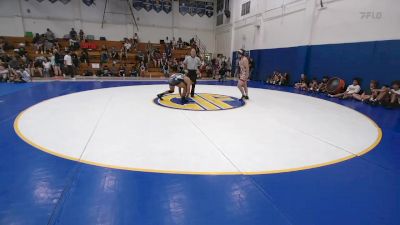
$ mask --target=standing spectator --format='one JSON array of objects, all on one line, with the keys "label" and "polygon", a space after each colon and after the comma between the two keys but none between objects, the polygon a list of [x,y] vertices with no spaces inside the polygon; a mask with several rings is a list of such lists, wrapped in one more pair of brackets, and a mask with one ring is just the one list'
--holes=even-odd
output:
[{"label": "standing spectator", "polygon": [[139,42],[139,38],[137,33],[135,33],[133,39],[133,46],[136,51],[137,46]]},{"label": "standing spectator", "polygon": [[84,33],[82,29],[80,29],[79,34],[79,39],[80,41],[84,41],[85,40],[84,35]]},{"label": "standing spectator", "polygon": [[115,62],[115,60],[119,60],[119,55],[115,48],[116,47],[112,47],[111,52],[111,57]]},{"label": "standing spectator", "polygon": [[79,59],[76,53],[77,52],[72,52],[70,56],[71,56],[73,67],[73,74],[77,74],[78,73],[79,65]]},{"label": "standing spectator", "polygon": [[73,78],[71,79],[75,79],[74,76],[73,71],[73,67],[72,58],[69,52],[66,52],[66,55],[64,57],[64,62],[66,73],[66,75],[69,75]]},{"label": "standing spectator", "polygon": [[51,66],[51,62],[46,58],[42,63],[43,67],[43,76],[45,77],[49,77],[50,75]]},{"label": "standing spectator", "polygon": [[140,76],[143,77],[145,76],[146,68],[144,62],[141,62],[140,69]]},{"label": "standing spectator", "polygon": [[36,33],[34,38],[33,39],[33,43],[35,47],[36,53],[37,54],[39,54],[39,51],[42,55],[43,53],[43,38],[38,34],[40,33]]},{"label": "standing spectator", "polygon": [[81,51],[80,60],[81,63],[85,63],[89,65],[89,55],[87,49],[85,49]]},{"label": "standing spectator", "polygon": [[48,28],[47,29],[47,30],[45,34],[47,40],[52,43],[55,41],[55,36],[53,32]]},{"label": "standing spectator", "polygon": [[77,38],[77,32],[73,29],[75,28],[71,28],[71,31],[69,33],[70,39],[72,39],[76,40]]},{"label": "standing spectator", "polygon": [[122,63],[119,68],[119,76],[122,77],[120,76],[125,77],[126,75],[126,65],[122,65]]},{"label": "standing spectator", "polygon": [[59,53],[57,49],[54,49],[53,52],[53,54],[50,59],[51,59],[51,64],[52,62],[53,68],[54,76],[59,76],[63,75],[62,71],[61,70],[61,64],[63,61],[62,57]]}]

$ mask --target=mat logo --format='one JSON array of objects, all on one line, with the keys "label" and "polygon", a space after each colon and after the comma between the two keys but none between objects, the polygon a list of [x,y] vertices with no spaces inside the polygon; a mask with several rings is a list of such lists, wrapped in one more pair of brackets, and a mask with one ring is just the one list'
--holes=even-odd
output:
[{"label": "mat logo", "polygon": [[234,97],[216,94],[202,93],[201,94],[197,94],[193,97],[189,99],[189,102],[185,104],[181,104],[181,99],[178,94],[174,94],[163,96],[163,100],[155,99],[154,102],[159,105],[170,108],[186,110],[199,111],[212,111],[232,109],[240,107],[244,105],[244,101]]}]

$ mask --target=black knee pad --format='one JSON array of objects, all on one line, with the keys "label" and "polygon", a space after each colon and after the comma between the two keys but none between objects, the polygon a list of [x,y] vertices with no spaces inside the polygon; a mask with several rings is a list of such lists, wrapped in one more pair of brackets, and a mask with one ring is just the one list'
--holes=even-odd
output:
[{"label": "black knee pad", "polygon": [[170,93],[174,93],[175,92],[171,90],[167,91]]}]

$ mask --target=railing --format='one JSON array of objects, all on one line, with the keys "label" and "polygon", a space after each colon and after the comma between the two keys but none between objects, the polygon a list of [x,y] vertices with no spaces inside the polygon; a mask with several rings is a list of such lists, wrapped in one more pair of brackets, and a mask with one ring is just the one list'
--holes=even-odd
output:
[{"label": "railing", "polygon": [[200,50],[200,55],[204,55],[208,53],[208,52],[205,45],[201,41],[198,37],[199,36],[195,35],[194,38],[195,41]]}]

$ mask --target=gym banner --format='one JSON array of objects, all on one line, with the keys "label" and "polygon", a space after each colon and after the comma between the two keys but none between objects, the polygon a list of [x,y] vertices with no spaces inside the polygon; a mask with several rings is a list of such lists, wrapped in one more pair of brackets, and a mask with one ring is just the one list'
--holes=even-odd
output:
[{"label": "gym banner", "polygon": [[201,1],[196,1],[197,5],[197,14],[201,17],[205,15],[205,2]]},{"label": "gym banner", "polygon": [[162,8],[164,12],[168,14],[169,13],[172,11],[172,4],[171,0],[163,0],[162,3]]},{"label": "gym banner", "polygon": [[155,0],[153,4],[153,8],[158,14],[162,9],[162,2],[164,1],[160,0]]},{"label": "gym banner", "polygon": [[153,1],[149,0],[143,0],[143,8],[147,11],[151,11],[153,8]]},{"label": "gym banner", "polygon": [[180,0],[179,3],[179,11],[181,15],[186,15],[189,11],[189,9],[188,4],[189,6],[189,1],[187,0]]},{"label": "gym banner", "polygon": [[205,13],[208,17],[212,17],[214,13],[214,3],[212,2],[205,2]]},{"label": "gym banner", "polygon": [[94,3],[94,0],[82,0],[85,5],[90,6]]},{"label": "gym banner", "polygon": [[197,2],[193,1],[191,1],[190,3],[189,1],[188,7],[189,11],[189,15],[193,16],[197,14]]},{"label": "gym banner", "polygon": [[133,0],[133,6],[135,9],[139,11],[140,10],[143,8],[143,0]]}]

